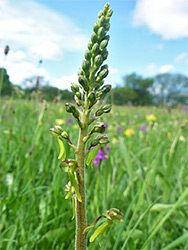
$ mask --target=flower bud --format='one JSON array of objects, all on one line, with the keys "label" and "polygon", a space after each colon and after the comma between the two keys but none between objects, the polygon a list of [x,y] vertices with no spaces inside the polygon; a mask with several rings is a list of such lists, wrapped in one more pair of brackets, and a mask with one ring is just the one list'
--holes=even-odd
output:
[{"label": "flower bud", "polygon": [[78,81],[85,91],[87,92],[89,89],[86,78],[83,76],[79,76],[78,79]]},{"label": "flower bud", "polygon": [[98,36],[99,41],[100,40],[104,37],[105,33],[105,29],[102,27],[100,27],[97,34]]},{"label": "flower bud", "polygon": [[78,73],[77,71],[78,76],[83,75],[84,75],[84,71],[81,69],[83,68],[79,68]]},{"label": "flower bud", "polygon": [[102,52],[101,54],[103,58],[103,61],[107,59],[108,55],[108,50],[107,52],[106,47]]},{"label": "flower bud", "polygon": [[75,118],[78,119],[79,119],[79,112],[77,108],[72,104],[70,103],[66,103],[66,110],[68,113],[72,113]]},{"label": "flower bud", "polygon": [[103,134],[105,131],[105,125],[102,123],[97,123],[93,128],[91,132],[94,133],[95,132]]},{"label": "flower bud", "polygon": [[112,105],[109,104],[102,106],[101,110],[102,109],[104,113],[109,113],[111,110],[111,106]]},{"label": "flower bud", "polygon": [[94,57],[98,55],[99,50],[99,46],[98,43],[95,43],[93,46],[91,51],[93,56],[94,56]]},{"label": "flower bud", "polygon": [[110,5],[111,4],[107,3],[104,5],[104,14],[106,14],[109,9]]},{"label": "flower bud", "polygon": [[99,72],[99,74],[96,79],[97,82],[102,81],[106,76],[107,78],[108,73],[109,73],[108,69],[103,69],[103,70]]},{"label": "flower bud", "polygon": [[103,144],[104,145],[109,143],[110,142],[107,136],[103,136],[103,137],[99,139],[99,144]]},{"label": "flower bud", "polygon": [[88,45],[88,49],[91,50],[93,45],[92,41],[89,41]]},{"label": "flower bud", "polygon": [[104,84],[104,80],[101,81],[96,83],[98,84],[95,86],[95,90],[97,90]]},{"label": "flower bud", "polygon": [[5,57],[7,55],[10,49],[8,45],[7,44],[4,50]]},{"label": "flower bud", "polygon": [[86,50],[85,54],[85,58],[90,64],[91,56],[91,52],[88,50]]},{"label": "flower bud", "polygon": [[104,41],[103,39],[101,43],[100,44],[99,49],[102,51],[106,48],[108,44],[108,40],[106,38]]},{"label": "flower bud", "polygon": [[102,55],[97,55],[94,60],[94,66],[96,69],[100,67],[103,62],[103,58]]},{"label": "flower bud", "polygon": [[106,93],[110,92],[111,88],[111,85],[106,85],[104,86],[103,86],[101,90],[103,94],[108,94]]},{"label": "flower bud", "polygon": [[93,30],[97,35],[97,32],[99,28],[97,21],[96,23],[94,23]]},{"label": "flower bud", "polygon": [[92,103],[96,100],[96,97],[95,92],[91,91],[93,92],[90,92],[88,96],[88,100]]},{"label": "flower bud", "polygon": [[103,138],[105,136],[101,135],[98,135],[92,142],[91,140],[90,147],[89,148],[93,147],[99,144],[99,140]]},{"label": "flower bud", "polygon": [[61,134],[61,136],[65,139],[69,138],[69,136],[67,132],[65,131],[64,130]]},{"label": "flower bud", "polygon": [[79,91],[79,86],[77,84],[73,83],[71,83],[71,88],[72,92],[76,93],[77,92]]},{"label": "flower bud", "polygon": [[101,16],[98,21],[99,25],[99,27],[102,27],[104,25],[105,21],[105,17],[103,16]]},{"label": "flower bud", "polygon": [[98,19],[100,19],[103,15],[103,11],[101,9],[98,14]]},{"label": "flower bud", "polygon": [[105,112],[101,109],[100,109],[96,111],[95,116],[100,116]]},{"label": "flower bud", "polygon": [[80,92],[76,92],[75,94],[77,98],[81,100],[81,93]]},{"label": "flower bud", "polygon": [[84,71],[86,76],[88,77],[89,75],[89,70],[90,64],[85,60],[83,60],[82,65],[82,70]]},{"label": "flower bud", "polygon": [[94,33],[92,33],[91,37],[91,41],[94,45],[98,40],[97,35]]},{"label": "flower bud", "polygon": [[52,129],[51,127],[50,130],[49,130],[52,135],[56,136],[60,136],[63,131],[61,127],[56,125],[56,127],[55,125]]},{"label": "flower bud", "polygon": [[[75,95],[74,99],[75,99],[77,105],[80,106],[82,105],[82,101]],[[79,93],[78,91],[77,93]]]},{"label": "flower bud", "polygon": [[107,11],[107,17],[105,18],[110,19],[111,15],[112,17],[113,11],[114,10],[110,9]]}]

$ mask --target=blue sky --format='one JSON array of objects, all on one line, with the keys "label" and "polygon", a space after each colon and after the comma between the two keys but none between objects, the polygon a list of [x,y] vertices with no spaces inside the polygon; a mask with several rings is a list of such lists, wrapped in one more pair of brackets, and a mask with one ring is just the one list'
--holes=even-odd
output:
[{"label": "blue sky", "polygon": [[[97,18],[98,12],[102,9],[106,1],[100,0],[33,0],[0,0],[0,66],[6,66],[11,82],[21,85],[25,79],[37,75],[43,76],[51,85],[63,89],[69,89],[70,83],[77,80],[76,73],[82,62],[85,51],[92,32],[92,27]],[[110,0],[110,5],[114,12],[111,19],[110,40],[108,48],[109,52],[109,56],[107,60],[110,69],[110,73],[105,82],[115,86],[122,84],[122,77],[133,72],[135,72],[146,77],[151,77],[157,74],[166,72],[188,74],[188,4],[187,0]],[[10,45],[10,52],[5,61],[2,53],[6,44]],[[39,60],[43,60],[42,64],[38,65]]]}]

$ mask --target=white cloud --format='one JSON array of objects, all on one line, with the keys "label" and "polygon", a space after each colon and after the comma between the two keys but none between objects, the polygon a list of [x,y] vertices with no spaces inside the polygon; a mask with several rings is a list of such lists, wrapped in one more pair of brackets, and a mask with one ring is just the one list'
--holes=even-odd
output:
[{"label": "white cloud", "polygon": [[165,39],[176,39],[181,38],[188,37],[188,20],[187,16],[188,10],[188,5],[187,0],[137,0],[136,6],[133,15],[133,21],[134,25],[139,26],[144,25],[148,27],[151,31],[153,33],[161,35]]},{"label": "white cloud", "polygon": [[77,83],[78,81],[77,82],[78,77],[77,73],[75,73],[73,74],[68,76],[64,76],[59,79],[57,79],[51,82],[51,85],[56,87],[60,89],[66,89],[70,90],[70,87],[72,82]]},{"label": "white cloud", "polygon": [[147,75],[152,76],[153,76],[160,73],[161,74],[162,74],[166,73],[170,71],[175,67],[172,65],[168,64],[160,66],[160,67],[155,64],[156,63],[152,63],[148,65],[147,64],[146,71]]},{"label": "white cloud", "polygon": [[110,67],[109,70],[109,74],[112,75],[110,74],[115,74],[119,72],[119,69]]},{"label": "white cloud", "polygon": [[172,70],[174,67],[173,65],[162,65],[159,69],[159,73],[163,74],[168,72]]},{"label": "white cloud", "polygon": [[162,50],[164,48],[164,44],[158,44],[156,47],[157,50]]},{"label": "white cloud", "polygon": [[180,54],[175,58],[175,62],[178,63],[188,63],[188,53],[184,52]]}]

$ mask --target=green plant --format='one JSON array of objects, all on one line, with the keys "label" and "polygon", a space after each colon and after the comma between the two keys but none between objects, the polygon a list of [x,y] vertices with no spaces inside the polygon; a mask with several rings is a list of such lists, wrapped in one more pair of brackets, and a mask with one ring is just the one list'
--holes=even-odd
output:
[{"label": "green plant", "polygon": [[[96,103],[108,93],[112,90],[110,85],[104,85],[104,80],[108,73],[108,65],[104,63],[108,56],[107,46],[110,38],[107,34],[110,28],[110,18],[113,12],[108,2],[106,3],[103,11],[100,11],[98,15],[98,21],[94,24],[91,39],[88,44],[88,48],[85,53],[85,58],[82,63],[82,65],[78,72],[78,80],[79,84],[72,83],[71,89],[75,96],[76,105],[70,103],[66,103],[66,111],[74,116],[79,126],[79,136],[77,146],[73,145],[69,137],[68,133],[58,126],[56,126],[50,129],[51,133],[56,136],[60,147],[60,152],[59,159],[63,159],[60,165],[61,169],[68,174],[69,182],[66,186],[66,191],[68,192],[65,198],[72,197],[73,209],[73,219],[76,214],[76,231],[75,250],[82,250],[86,249],[86,237],[88,232],[101,218],[105,218],[107,220],[102,225],[98,227],[90,239],[91,243],[100,233],[101,235],[99,243],[100,244],[103,233],[114,223],[120,223],[124,221],[121,213],[117,208],[112,208],[103,213],[89,226],[87,227],[85,200],[85,164],[91,165],[100,147],[109,143],[109,139],[105,134],[105,125],[102,123],[96,123],[88,133],[89,126],[98,120],[100,116],[106,113],[109,113],[111,109],[111,105],[104,105],[97,110],[94,115],[92,112]],[[66,139],[71,148],[72,147],[75,152],[75,159],[71,159],[65,160],[66,156],[65,148],[63,142]],[[91,138],[94,134],[98,134],[92,141]]]}]

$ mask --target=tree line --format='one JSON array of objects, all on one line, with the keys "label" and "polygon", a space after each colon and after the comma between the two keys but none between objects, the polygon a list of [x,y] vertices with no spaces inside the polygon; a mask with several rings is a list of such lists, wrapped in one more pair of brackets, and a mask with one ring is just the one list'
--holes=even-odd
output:
[{"label": "tree line", "polygon": [[[159,74],[154,77],[150,78],[145,78],[142,76],[134,73],[123,76],[122,83],[117,85],[116,87],[112,89],[110,98],[113,103],[117,105],[135,105],[133,106],[142,105],[151,105],[172,106],[176,106],[177,104],[188,105],[188,77],[184,75],[180,74],[173,74],[167,73],[163,74]],[[67,90],[61,90],[48,84],[44,85],[44,79],[41,77],[33,77],[24,81],[26,82],[30,82],[30,87],[21,88],[20,86],[13,85],[10,81],[6,69],[0,67],[0,75],[3,75],[1,86],[1,96],[9,96],[11,95],[17,98],[30,99],[34,93],[38,93],[42,99],[49,101],[53,101],[64,100],[69,101],[73,99],[73,93]]]}]

